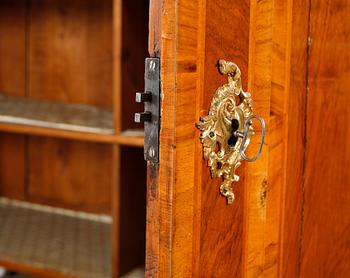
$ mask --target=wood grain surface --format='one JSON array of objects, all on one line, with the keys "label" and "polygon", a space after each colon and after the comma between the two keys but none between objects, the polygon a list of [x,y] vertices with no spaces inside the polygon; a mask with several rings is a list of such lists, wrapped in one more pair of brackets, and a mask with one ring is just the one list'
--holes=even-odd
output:
[{"label": "wood grain surface", "polygon": [[[245,36],[237,32],[229,32],[224,28],[232,23],[239,13],[235,6],[227,7],[230,3],[203,1],[182,2],[152,1],[152,16],[150,38],[150,50],[152,55],[160,55],[162,59],[163,123],[161,133],[161,159],[158,178],[155,172],[156,168],[150,165],[148,224],[153,235],[148,235],[147,276],[178,275],[182,277],[232,277],[347,277],[349,273],[349,178],[347,167],[349,158],[348,141],[349,131],[348,127],[349,81],[349,25],[345,21],[349,14],[349,3],[339,0],[325,2],[292,0],[273,0],[269,1],[250,1],[250,25],[243,15],[239,25],[249,34],[249,53],[242,51],[235,37],[244,42]],[[202,160],[200,146],[193,132],[193,125],[197,118],[206,112],[211,99],[211,92],[222,82],[214,72],[214,57],[221,55],[222,50],[245,71],[245,66],[240,64],[240,54],[245,62],[249,56],[248,77],[248,89],[253,95],[255,112],[264,117],[267,124],[267,134],[263,153],[257,162],[245,165],[243,187],[236,190],[243,199],[242,217],[240,218],[240,197],[236,200],[234,213],[226,213],[229,208],[220,205],[220,198],[214,189],[217,182],[209,178],[206,166]],[[219,21],[232,12],[230,20]],[[224,229],[229,222],[231,230]]]},{"label": "wood grain surface", "polygon": [[246,166],[246,226],[245,235],[246,239],[244,268],[246,277],[295,277],[299,261],[298,257],[301,219],[301,185],[303,172],[304,138],[304,114],[306,87],[306,53],[308,25],[308,7],[303,1],[251,1],[251,10],[249,77],[249,89],[253,95],[255,112],[263,116],[267,125],[267,134],[263,153],[259,160]]},{"label": "wood grain surface", "polygon": [[[270,240],[267,236],[266,230],[267,228],[266,224],[268,218],[267,211],[271,205],[275,207],[270,198],[268,190],[270,186],[268,182],[269,175],[270,127],[270,109],[272,94],[272,85],[273,57],[271,56],[273,52],[273,40],[277,38],[273,36],[273,24],[274,16],[273,1],[251,1],[250,6],[249,51],[248,78],[248,90],[252,94],[254,106],[254,112],[264,118],[267,128],[267,130],[262,154],[255,163],[244,163],[245,171],[245,183],[244,236],[244,256],[242,265],[243,277],[257,277],[262,276],[265,270],[265,248]],[[254,142],[249,146],[254,148],[257,141]],[[272,248],[276,248],[276,243],[272,243]],[[269,234],[269,236],[274,236],[274,234]]]},{"label": "wood grain surface", "polygon": [[149,52],[151,57],[157,57],[161,58],[161,86],[162,98],[161,102],[162,114],[162,120],[160,134],[159,158],[162,163],[158,164],[148,163],[147,198],[146,259],[146,277],[158,277],[161,275],[165,277],[172,275],[171,263],[172,249],[172,222],[173,196],[172,192],[174,184],[174,158],[176,145],[175,142],[175,115],[176,111],[175,104],[175,53],[176,37],[175,32],[176,24],[175,1],[166,1],[150,0],[150,18],[156,19],[150,21],[150,29]]},{"label": "wood grain surface", "polygon": [[[247,77],[248,49],[248,33],[242,32],[229,37],[224,35],[243,25],[248,28],[249,21],[249,5],[244,0],[237,4],[234,9],[229,8],[232,3],[225,1],[180,1],[176,4],[172,1],[151,1],[151,11],[150,44],[150,55],[161,55],[162,101],[162,122],[160,148],[159,180],[157,176],[157,166],[149,165],[150,180],[148,198],[146,277],[168,277],[172,275],[178,277],[188,277],[192,275],[200,277],[208,277],[241,274],[243,224],[242,226],[243,199],[238,198],[234,206],[226,206],[226,200],[218,194],[218,181],[210,180],[208,169],[202,160],[201,147],[195,125],[201,114],[208,110],[211,97],[217,87],[227,81],[218,72],[216,66],[217,59],[234,57]],[[203,84],[204,76],[208,79],[207,87]],[[237,192],[242,192],[243,187],[237,187]],[[226,16],[222,10],[228,11]],[[207,54],[203,49],[208,49]]]},{"label": "wood grain surface", "polygon": [[305,115],[307,84],[307,43],[309,16],[309,4],[305,4],[304,0],[294,0],[289,3],[290,14],[289,37],[290,42],[289,47],[289,67],[287,71],[289,86],[289,92],[286,101],[286,116],[288,124],[285,131],[283,141],[286,146],[284,155],[286,170],[284,174],[283,192],[281,202],[281,220],[279,266],[278,277],[297,277],[299,272],[300,260],[299,249],[300,251],[300,238],[302,223],[302,186],[304,179],[304,174],[305,134],[306,128]]},{"label": "wood grain surface", "polygon": [[[160,259],[161,230],[160,215],[162,211],[160,211],[161,204],[160,203],[159,168],[159,163],[147,162],[147,171],[146,206],[146,241],[145,264],[145,277],[159,277],[160,267],[162,263]],[[149,23],[148,46],[148,52],[151,57],[160,57],[160,47],[162,43],[161,36],[161,32],[162,28],[161,24],[162,12],[162,1],[154,0],[149,0]],[[169,148],[167,154],[165,148],[163,148],[161,156],[166,162],[170,159],[172,148]],[[162,121],[162,126],[171,124],[165,118]],[[166,234],[166,243],[169,244],[168,231]],[[168,164],[166,169],[171,170]],[[171,180],[172,176],[169,176],[169,183]],[[172,114],[168,114],[169,117]]]},{"label": "wood grain surface", "polygon": [[110,206],[111,202],[110,198],[111,182],[111,162],[112,157],[110,145],[88,143],[48,138],[32,137],[28,160],[31,161],[29,171],[28,181],[29,185],[28,192],[28,196],[29,200],[47,204],[100,213],[110,213]]},{"label": "wood grain surface", "polygon": [[310,42],[308,71],[309,81],[309,88],[307,98],[307,113],[306,160],[304,194],[303,227],[301,253],[301,277],[350,277],[350,189],[350,174],[349,170],[350,160],[350,130],[349,126],[350,84],[350,23],[348,19],[350,14],[350,2],[343,0],[333,0],[331,1],[311,1],[310,20]]},{"label": "wood grain surface", "polygon": [[[244,238],[244,224],[243,220],[245,200],[245,176],[244,166],[238,170],[240,181],[234,185],[235,200],[233,205],[226,205],[226,199],[219,194],[221,179],[212,179],[206,161],[202,159],[202,146],[199,140],[199,132],[190,131],[186,138],[188,142],[184,142],[184,136],[178,139],[178,145],[195,148],[195,152],[190,154],[195,156],[194,164],[197,168],[196,179],[193,184],[195,191],[195,207],[198,211],[198,224],[194,226],[196,235],[200,237],[195,241],[195,254],[199,259],[194,258],[196,275],[200,277],[239,277],[243,276],[242,269]],[[247,91],[249,48],[249,38],[250,14],[250,1],[243,0],[239,1],[207,1],[205,9],[205,23],[199,27],[205,29],[198,31],[204,41],[204,47],[199,49],[203,64],[198,67],[200,79],[197,83],[197,91],[193,91],[195,97],[197,94],[197,113],[190,118],[188,113],[180,112],[177,122],[180,127],[182,122],[188,122],[186,126],[182,125],[182,129],[189,128],[193,121],[199,120],[199,117],[208,113],[212,98],[217,88],[223,84],[227,83],[227,76],[219,74],[216,64],[218,59],[225,59],[235,62],[241,70],[244,90]],[[179,105],[191,105],[192,100],[184,96],[189,92],[183,92],[183,98],[187,102]],[[178,160],[182,162],[189,153],[182,153],[179,149]],[[188,176],[188,171],[183,170],[190,166],[181,166],[181,170]]]},{"label": "wood grain surface", "polygon": [[[309,5],[300,0],[250,1],[250,12],[248,3],[238,7],[248,10],[249,20],[236,9],[224,8],[230,3],[203,1],[187,3],[151,2],[150,48],[151,55],[158,55],[162,58],[163,102],[163,118],[161,134],[161,160],[158,177],[157,167],[149,165],[150,178],[149,183],[148,201],[147,274],[151,276],[178,274],[182,277],[224,277],[228,275],[251,277],[298,277],[305,267],[303,245],[304,239],[307,195],[303,196],[304,171],[311,172],[305,162],[305,142],[321,136],[306,138],[306,128],[311,129],[310,117],[306,112],[306,101],[309,73],[310,83],[315,73],[311,73],[312,58],[308,67],[308,47],[309,25]],[[220,198],[215,190],[216,181],[210,180],[205,163],[201,158],[201,146],[193,142],[196,138],[191,127],[198,117],[206,112],[211,99],[211,93],[222,81],[214,72],[215,58],[223,54],[236,61],[243,70],[243,77],[249,59],[248,88],[253,94],[255,112],[264,117],[268,127],[264,152],[257,163],[246,165],[242,170],[244,187],[236,188],[238,196],[242,196],[243,201],[236,200],[234,213],[227,213],[228,208],[220,205]],[[226,26],[233,28],[224,17],[231,12],[230,23],[234,24],[232,18],[240,18],[240,26],[249,32],[249,55],[239,44],[248,46],[248,37],[238,32],[231,36],[227,36]],[[346,224],[346,209],[341,208],[342,221]],[[344,54],[345,45],[341,43],[338,52]],[[344,39],[349,32],[345,30],[339,36]],[[317,27],[320,37],[326,31]],[[326,5],[321,11],[334,10]],[[313,277],[310,272],[304,277]],[[348,88],[346,81],[342,88]],[[224,229],[229,222],[230,229]],[[194,102],[197,112],[193,112]],[[224,239],[219,231],[224,231]]]},{"label": "wood grain surface", "polygon": [[[16,96],[24,96],[26,87],[25,57],[26,57],[25,43],[26,33],[26,0],[15,1],[7,0],[1,1],[0,16],[0,92],[7,95]],[[0,133],[0,195],[18,199],[23,199],[25,196],[24,183],[25,161],[24,157],[26,140],[24,136],[12,135]]]},{"label": "wood grain surface", "polygon": [[29,11],[29,58],[29,96],[37,99],[54,100],[83,103],[104,107],[112,107],[112,1],[82,0],[73,1],[63,0],[46,1],[38,0],[31,0]]},{"label": "wood grain surface", "polygon": [[[28,95],[32,98],[50,100],[56,100],[77,103],[82,103],[104,107],[112,107],[112,1],[106,1],[102,2],[93,0],[85,1],[48,1],[35,0],[30,2],[29,13],[28,71],[29,79]],[[106,166],[111,164],[111,146],[99,147],[93,144],[80,143],[44,138],[30,138],[28,162],[30,166],[28,190],[31,200],[63,206],[82,208],[92,211],[110,212],[110,192],[111,180],[109,176],[110,172]],[[92,163],[99,155],[103,162],[98,164]],[[49,182],[52,177],[56,177],[55,182]],[[98,196],[95,190],[100,190]],[[88,198],[84,202],[84,196]]]},{"label": "wood grain surface", "polygon": [[13,1],[9,0],[1,1],[0,18],[0,61],[1,59],[0,68],[0,92],[12,96],[24,96],[26,74],[25,69],[26,50],[25,47],[27,17],[26,16],[26,0]]}]

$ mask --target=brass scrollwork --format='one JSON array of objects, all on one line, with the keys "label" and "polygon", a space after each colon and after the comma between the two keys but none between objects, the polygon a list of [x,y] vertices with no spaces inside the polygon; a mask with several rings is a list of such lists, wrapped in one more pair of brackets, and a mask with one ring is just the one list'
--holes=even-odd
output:
[{"label": "brass scrollwork", "polygon": [[[208,161],[212,178],[222,178],[222,183],[220,186],[220,193],[227,198],[227,203],[232,204],[234,200],[233,183],[238,182],[239,177],[236,173],[237,168],[241,165],[241,160],[244,159],[251,161],[255,160],[260,154],[263,142],[265,129],[265,123],[259,116],[253,115],[253,110],[251,94],[242,90],[241,71],[235,63],[223,60],[218,60],[218,67],[221,74],[226,74],[228,78],[228,83],[223,85],[217,89],[212,100],[208,115],[201,117],[200,121],[196,124],[201,132],[200,140],[203,146],[204,159]],[[262,135],[260,148],[257,155],[252,159],[247,158],[244,152],[250,141],[250,137],[254,134],[251,120],[256,117],[260,122],[262,126]]]}]

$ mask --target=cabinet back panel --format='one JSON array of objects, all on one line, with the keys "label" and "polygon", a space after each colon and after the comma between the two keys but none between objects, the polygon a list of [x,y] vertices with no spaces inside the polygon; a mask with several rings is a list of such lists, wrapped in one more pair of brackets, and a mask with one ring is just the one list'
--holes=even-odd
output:
[{"label": "cabinet back panel", "polygon": [[25,150],[25,137],[20,135],[6,134],[1,133],[0,136],[0,196],[3,196],[15,199],[24,200],[25,196],[25,156],[24,158]]},{"label": "cabinet back panel", "polygon": [[[3,0],[0,4],[0,93],[16,96],[24,96],[25,92],[25,64],[26,12],[26,0]],[[24,163],[25,145],[25,137],[23,136],[6,134],[0,133],[0,196],[5,196],[18,199],[24,199],[24,175],[25,167]]]},{"label": "cabinet back panel", "polygon": [[9,0],[5,0],[0,2],[0,92],[16,96],[23,96],[25,92],[25,47],[26,1],[22,0],[15,1]]},{"label": "cabinet back panel", "polygon": [[28,197],[30,201],[74,209],[99,213],[110,213],[110,207],[111,174],[112,168],[111,162],[112,156],[111,145],[97,144],[75,141],[36,137],[31,137],[29,141],[30,148],[28,158],[30,167],[29,171],[28,190]]},{"label": "cabinet back panel", "polygon": [[[28,67],[29,81],[29,97],[70,102],[84,103],[104,107],[112,107],[112,2],[95,0],[56,0],[52,1],[38,0],[32,0],[30,5],[29,36],[29,63]],[[30,200],[47,204],[88,211],[105,213],[110,211],[111,153],[111,147],[102,145],[45,138],[31,138],[28,145],[29,151],[28,162],[30,166],[28,192]]]},{"label": "cabinet back panel", "polygon": [[29,96],[34,98],[83,103],[105,107],[112,107],[112,2],[95,0],[55,0],[51,1],[41,0],[32,0],[30,5],[29,34]]}]

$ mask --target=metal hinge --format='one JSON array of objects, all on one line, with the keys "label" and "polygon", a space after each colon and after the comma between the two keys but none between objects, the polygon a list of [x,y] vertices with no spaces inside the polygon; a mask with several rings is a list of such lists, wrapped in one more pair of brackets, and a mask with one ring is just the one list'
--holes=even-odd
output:
[{"label": "metal hinge", "polygon": [[144,112],[136,113],[134,118],[135,122],[140,123],[144,122],[144,156],[145,160],[150,161],[156,163],[159,161],[159,141],[160,119],[160,62],[159,58],[146,58],[145,63],[145,85],[144,92],[136,92],[136,102],[144,103]]}]

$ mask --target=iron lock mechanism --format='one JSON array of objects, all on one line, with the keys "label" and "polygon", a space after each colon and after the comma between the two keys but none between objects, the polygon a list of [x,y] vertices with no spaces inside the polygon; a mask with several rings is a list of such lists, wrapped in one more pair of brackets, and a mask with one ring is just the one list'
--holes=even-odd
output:
[{"label": "iron lock mechanism", "polygon": [[160,78],[159,74],[160,64],[159,58],[146,58],[145,63],[145,87],[144,92],[137,92],[136,94],[135,101],[139,103],[144,103],[144,112],[135,113],[134,118],[135,123],[144,123],[144,156],[145,160],[157,163],[159,159],[159,139],[160,117]]},{"label": "iron lock mechanism", "polygon": [[[239,177],[236,173],[237,168],[241,165],[241,161],[244,160],[251,162],[257,160],[261,153],[264,141],[265,131],[265,121],[259,116],[253,114],[253,108],[251,94],[242,90],[241,71],[235,63],[223,60],[218,60],[218,67],[221,74],[226,74],[228,78],[228,83],[218,88],[213,97],[208,115],[201,117],[200,121],[196,124],[201,132],[200,140],[203,146],[203,153],[204,159],[208,161],[208,166],[210,170],[212,178],[222,178],[223,181],[220,186],[220,193],[227,198],[227,203],[232,204],[234,200],[233,183],[238,182]],[[261,135],[259,149],[254,157],[248,157],[245,152],[254,133],[252,120],[257,119],[261,125]]]}]

